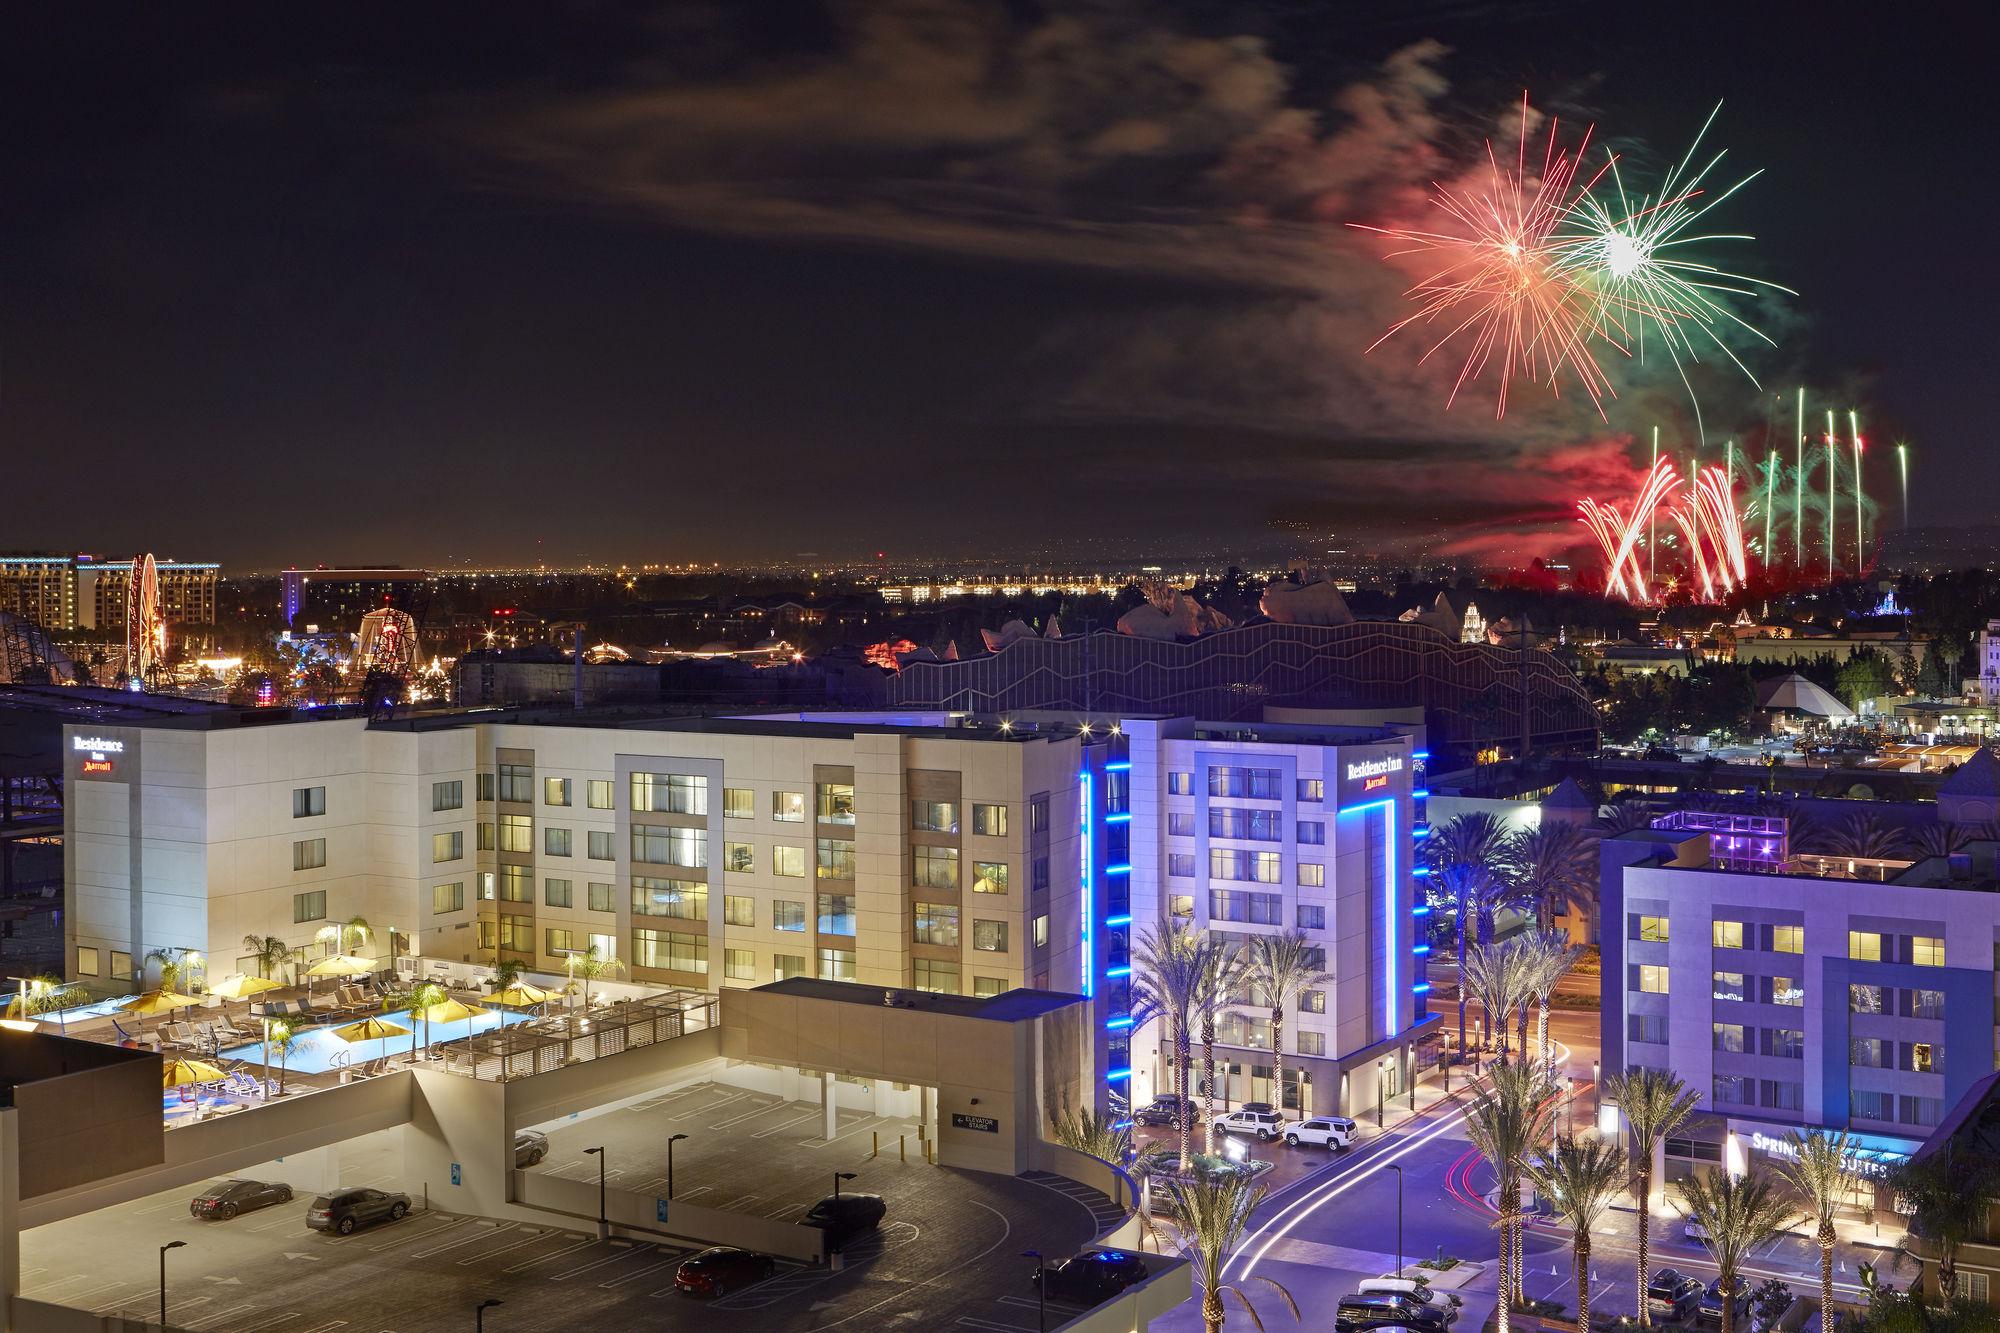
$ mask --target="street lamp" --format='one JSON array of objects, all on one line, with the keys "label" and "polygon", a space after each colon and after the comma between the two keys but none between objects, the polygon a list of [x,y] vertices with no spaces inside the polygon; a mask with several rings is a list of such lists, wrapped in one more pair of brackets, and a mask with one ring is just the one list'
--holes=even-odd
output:
[{"label": "street lamp", "polygon": [[586,1155],[596,1156],[599,1162],[600,1210],[598,1219],[600,1238],[609,1238],[608,1212],[606,1198],[605,1149],[601,1146],[585,1148]]},{"label": "street lamp", "polygon": [[476,1333],[483,1333],[483,1318],[485,1310],[505,1304],[504,1300],[497,1298],[486,1298],[479,1302],[475,1309],[475,1325]]},{"label": "street lamp", "polygon": [[1043,1256],[1039,1250],[1030,1249],[1022,1252],[1022,1257],[1035,1259],[1034,1281],[1037,1295],[1037,1333],[1046,1333],[1046,1309],[1045,1268],[1042,1261]]},{"label": "street lamp", "polygon": [[186,1241],[175,1240],[159,1247],[159,1300],[160,1322],[163,1328],[167,1326],[166,1273],[166,1256],[169,1250],[185,1247]]},{"label": "street lamp", "polygon": [[1384,1164],[1396,1173],[1398,1182],[1397,1189],[1397,1242],[1396,1246],[1398,1262],[1396,1272],[1397,1279],[1402,1279],[1404,1250],[1403,1239],[1404,1188],[1404,1171],[1402,1165],[1391,1163]]},{"label": "street lamp", "polygon": [[667,1142],[667,1181],[668,1197],[670,1201],[674,1196],[674,1143],[689,1137],[684,1133],[677,1133],[670,1136]]},{"label": "street lamp", "polygon": [[854,1172],[835,1172],[834,1177],[834,1192],[833,1197],[838,1200],[841,1196],[840,1191],[842,1181],[849,1181],[857,1178]]}]

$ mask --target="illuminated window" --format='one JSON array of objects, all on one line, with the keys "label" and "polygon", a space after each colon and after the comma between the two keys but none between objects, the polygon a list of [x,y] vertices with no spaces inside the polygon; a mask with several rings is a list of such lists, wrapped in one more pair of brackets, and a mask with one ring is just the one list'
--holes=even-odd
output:
[{"label": "illuminated window", "polygon": [[817,928],[819,934],[851,936],[856,935],[855,896],[850,893],[818,893],[817,898]]},{"label": "illuminated window", "polygon": [[704,868],[707,864],[707,834],[705,829],[633,825],[631,830],[632,860],[640,863],[673,865],[689,868]]},{"label": "illuminated window", "polygon": [[820,838],[816,840],[816,878],[850,880],[855,878],[855,843],[848,840]]},{"label": "illuminated window", "polygon": [[774,956],[774,979],[778,981],[807,975],[805,956],[778,954]]},{"label": "illuminated window", "polygon": [[1712,924],[1712,943],[1715,948],[1739,949],[1743,948],[1743,924],[1738,921],[1716,919]]},{"label": "illuminated window", "polygon": [[748,927],[754,927],[756,923],[755,902],[754,897],[741,895],[725,895],[725,921],[728,925]]},{"label": "illuminated window", "polygon": [[732,948],[725,950],[724,978],[730,980],[755,981],[755,955],[753,950]]},{"label": "illuminated window", "polygon": [[949,891],[958,889],[959,853],[957,848],[920,846],[913,849],[913,881],[917,887]]},{"label": "illuminated window", "polygon": [[1932,1073],[1942,1073],[1941,1049],[1928,1042],[1910,1043],[1910,1068],[1913,1072]]},{"label": "illuminated window", "polygon": [[779,877],[805,877],[805,849],[801,846],[779,844],[772,848],[773,857],[772,874]]},{"label": "illuminated window", "polygon": [[1213,879],[1279,884],[1281,879],[1282,859],[1280,853],[1211,847],[1209,875]]},{"label": "illuminated window", "polygon": [[804,792],[777,791],[773,792],[773,819],[778,822],[801,823],[805,822],[806,812],[806,798]]},{"label": "illuminated window", "polygon": [[532,853],[532,818],[526,815],[502,814],[498,819],[501,851],[515,853]]},{"label": "illuminated window", "polygon": [[1744,1049],[1745,1028],[1738,1024],[1714,1023],[1713,1028],[1713,1050],[1734,1053],[1742,1053]]},{"label": "illuminated window", "polygon": [[1048,923],[1050,918],[1044,914],[1034,917],[1032,933],[1034,944],[1038,948],[1047,946],[1049,935]]},{"label": "illuminated window", "polygon": [[1006,991],[1007,983],[1003,978],[984,977],[975,975],[973,979],[973,993],[975,997],[987,998],[999,995]]},{"label": "illuminated window", "polygon": [[631,909],[634,915],[664,917],[702,921],[707,920],[708,889],[706,883],[698,881],[634,877],[631,893]]},{"label": "illuminated window", "polygon": [[1009,869],[1007,863],[975,861],[973,865],[974,876],[972,888],[974,893],[1005,895],[1009,890]]},{"label": "illuminated window", "polygon": [[1713,998],[1717,1000],[1732,1001],[1742,1001],[1746,999],[1744,973],[1717,971],[1713,973]]},{"label": "illuminated window", "polygon": [[992,920],[974,920],[972,946],[975,951],[996,952],[1007,952],[1009,945],[1008,922]]},{"label": "illuminated window", "polygon": [[543,800],[545,805],[567,807],[571,802],[570,779],[561,777],[545,777],[544,782],[544,793]]},{"label": "illuminated window", "polygon": [[1669,919],[1664,916],[1639,915],[1634,917],[1635,925],[1633,937],[1639,941],[1664,943],[1669,941]]},{"label": "illuminated window", "polygon": [[706,776],[675,774],[636,773],[630,775],[630,803],[632,811],[689,815],[706,815],[708,785]]},{"label": "illuminated window", "polygon": [[785,900],[777,900],[774,904],[773,926],[777,931],[801,933],[806,930],[806,905],[803,901]]},{"label": "illuminated window", "polygon": [[93,947],[78,947],[76,954],[78,975],[83,976],[95,977],[100,975],[99,950]]},{"label": "illuminated window", "polygon": [[566,878],[545,878],[544,883],[544,902],[546,906],[565,909],[573,908],[573,882]]},{"label": "illuminated window", "polygon": [[1879,1014],[1884,1012],[1884,988],[1876,985],[1850,984],[1850,1012],[1855,1013]]},{"label": "illuminated window", "polygon": [[817,789],[817,815],[819,822],[843,825],[855,824],[854,789],[852,783],[821,783]]},{"label": "illuminated window", "polygon": [[1848,936],[1848,956],[1851,960],[1880,961],[1882,957],[1882,937],[1880,933],[1871,932],[1849,931]]},{"label": "illuminated window", "polygon": [[951,834],[959,831],[958,808],[955,802],[917,800],[912,802],[911,825],[914,831]]},{"label": "illuminated window", "polygon": [[1168,773],[1168,790],[1171,795],[1191,795],[1193,788],[1193,776],[1192,772],[1173,771]]},{"label": "illuminated window", "polygon": [[856,956],[855,951],[823,948],[818,951],[819,978],[825,979],[851,981],[855,979],[855,964]]},{"label": "illuminated window", "polygon": [[500,867],[499,893],[501,902],[531,903],[533,899],[533,878],[530,870],[523,866],[508,865]]},{"label": "illuminated window", "polygon": [[634,965],[638,967],[706,975],[708,971],[708,938],[704,935],[693,935],[639,928],[633,931]]},{"label": "illuminated window", "polygon": [[1918,936],[1912,938],[1910,962],[1914,965],[1940,967],[1945,965],[1944,942],[1943,938]]},{"label": "illuminated window", "polygon": [[1297,884],[1303,887],[1325,887],[1325,865],[1317,863],[1300,862],[1297,867]]},{"label": "illuminated window", "polygon": [[1636,967],[1638,985],[1636,989],[1645,993],[1665,994],[1668,990],[1669,969],[1663,965],[1640,965]]},{"label": "illuminated window", "polygon": [[1803,954],[1803,926],[1775,926],[1773,930],[1772,951],[1796,954]]},{"label": "illuminated window", "polygon": [[1322,802],[1324,798],[1324,780],[1320,778],[1298,778],[1297,783],[1297,800],[1304,802]]},{"label": "illuminated window", "polygon": [[326,840],[322,838],[294,841],[294,871],[322,868],[326,865]]},{"label": "illuminated window", "polygon": [[463,853],[463,831],[452,831],[433,834],[433,864],[454,861],[461,858]]},{"label": "illuminated window", "polygon": [[747,788],[730,787],[724,789],[724,817],[732,819],[747,819],[754,818],[754,790]]},{"label": "illuminated window", "polygon": [[913,941],[922,944],[957,948],[960,941],[960,926],[959,909],[954,906],[919,903],[913,907]]},{"label": "illuminated window", "polygon": [[1194,897],[1190,894],[1177,894],[1168,896],[1168,912],[1171,917],[1180,918],[1191,918],[1194,913]]},{"label": "illuminated window", "polygon": [[592,779],[587,781],[586,796],[588,809],[613,809],[613,784],[611,780]]},{"label": "illuminated window", "polygon": [[975,803],[972,808],[972,832],[984,836],[1005,837],[1008,830],[1007,805]]},{"label": "illuminated window", "polygon": [[559,927],[547,927],[545,931],[545,952],[550,955],[560,955],[577,952],[575,932],[571,928]]},{"label": "illuminated window", "polygon": [[753,844],[746,842],[729,841],[725,843],[724,868],[729,873],[755,873],[755,850]]}]

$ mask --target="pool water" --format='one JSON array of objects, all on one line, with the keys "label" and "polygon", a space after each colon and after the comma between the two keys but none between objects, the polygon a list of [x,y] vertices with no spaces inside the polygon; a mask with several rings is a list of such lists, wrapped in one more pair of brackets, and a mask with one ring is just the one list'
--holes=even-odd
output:
[{"label": "pool water", "polygon": [[[408,1011],[395,1011],[373,1016],[413,1031],[408,1035],[350,1042],[336,1036],[333,1029],[360,1019],[297,1031],[285,1055],[285,1067],[296,1072],[319,1073],[359,1066],[385,1056],[406,1055],[426,1039],[425,1025]],[[428,1024],[428,1043],[435,1045],[501,1026],[527,1021],[531,1016],[496,1007],[474,1016],[451,1023]],[[265,1054],[261,1040],[221,1050],[221,1057],[261,1064]],[[275,1070],[278,1061],[274,1053],[270,1062]]]}]

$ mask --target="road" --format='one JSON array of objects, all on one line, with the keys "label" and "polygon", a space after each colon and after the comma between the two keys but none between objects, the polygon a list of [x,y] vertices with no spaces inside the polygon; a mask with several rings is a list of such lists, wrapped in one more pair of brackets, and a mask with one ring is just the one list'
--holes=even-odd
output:
[{"label": "road", "polygon": [[[1276,1188],[1261,1206],[1227,1271],[1228,1280],[1242,1287],[1266,1317],[1282,1305],[1259,1279],[1280,1282],[1299,1303],[1310,1327],[1328,1326],[1335,1305],[1359,1280],[1391,1273],[1399,1264],[1450,1255],[1470,1263],[1437,1278],[1438,1286],[1456,1289],[1466,1302],[1458,1327],[1477,1330],[1490,1314],[1497,1294],[1495,1212],[1489,1200],[1498,1181],[1464,1130],[1465,1096],[1458,1094],[1307,1177]],[[1636,1312],[1634,1215],[1626,1208],[1612,1214],[1593,1241],[1592,1311],[1610,1315]],[[1529,1228],[1524,1268],[1528,1295],[1575,1307],[1570,1235],[1560,1226],[1538,1223]],[[1779,1238],[1759,1251],[1746,1271],[1755,1280],[1777,1275],[1803,1294],[1817,1288],[1818,1249],[1800,1233]],[[1653,1268],[1670,1265],[1709,1281],[1716,1273],[1704,1247],[1681,1236],[1679,1225],[1655,1222],[1652,1229]],[[1597,1048],[1597,1014],[1559,1011],[1551,1030],[1570,1050],[1568,1067],[1585,1075]],[[1857,1292],[1857,1263],[1884,1257],[1877,1250],[1842,1245],[1836,1253],[1842,1291]],[[1199,1303],[1193,1300],[1153,1325],[1164,1333],[1200,1330]],[[1584,1087],[1575,1110],[1581,1126],[1594,1120],[1595,1088]]]}]

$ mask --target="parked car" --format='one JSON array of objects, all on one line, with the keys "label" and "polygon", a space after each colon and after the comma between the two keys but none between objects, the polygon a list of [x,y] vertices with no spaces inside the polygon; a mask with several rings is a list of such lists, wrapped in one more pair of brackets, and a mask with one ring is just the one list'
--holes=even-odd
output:
[{"label": "parked car", "polygon": [[[1722,1325],[1724,1301],[1720,1277],[1708,1283],[1695,1316],[1698,1322]],[[1735,1279],[1733,1301],[1735,1326],[1748,1327],[1751,1285],[1740,1273]]]},{"label": "parked car", "polygon": [[886,1214],[886,1204],[880,1195],[846,1193],[822,1198],[807,1211],[802,1220],[803,1225],[818,1227],[824,1232],[829,1248],[838,1249],[848,1240],[876,1229]]},{"label": "parked car", "polygon": [[[1156,1127],[1178,1125],[1180,1108],[1183,1099],[1174,1094],[1164,1094],[1159,1096],[1149,1105],[1137,1109],[1132,1117],[1137,1124]],[[1188,1104],[1189,1122],[1192,1126],[1202,1123],[1201,1108],[1190,1100]]]},{"label": "parked car", "polygon": [[1112,1299],[1148,1275],[1144,1262],[1135,1255],[1125,1251],[1105,1249],[1086,1251],[1061,1263],[1043,1268],[1040,1273],[1046,1296],[1087,1307]]},{"label": "parked car", "polygon": [[1386,1277],[1361,1281],[1356,1289],[1362,1295],[1383,1294],[1400,1295],[1416,1301],[1440,1314],[1449,1322],[1457,1318],[1464,1300],[1456,1293],[1440,1293],[1427,1283],[1410,1279]]},{"label": "parked car", "polygon": [[1226,1134],[1253,1135],[1260,1140],[1267,1141],[1287,1133],[1291,1127],[1277,1112],[1240,1109],[1216,1118],[1214,1129]]},{"label": "parked car", "polygon": [[1336,1313],[1335,1333],[1366,1333],[1391,1327],[1405,1328],[1415,1333],[1446,1333],[1448,1320],[1442,1313],[1400,1294],[1379,1292],[1367,1294],[1355,1293],[1341,1298]]},{"label": "parked car", "polygon": [[294,1193],[289,1185],[278,1182],[270,1183],[244,1179],[229,1179],[213,1183],[190,1201],[190,1213],[197,1219],[229,1220],[240,1214],[273,1204],[291,1202]]},{"label": "parked car", "polygon": [[1681,1319],[1692,1313],[1701,1300],[1704,1285],[1698,1280],[1669,1267],[1657,1270],[1651,1276],[1647,1291],[1648,1309],[1653,1316],[1670,1319]]},{"label": "parked car", "polygon": [[674,1285],[683,1295],[714,1297],[765,1279],[775,1270],[775,1260],[769,1256],[735,1247],[714,1247],[702,1251],[683,1261],[676,1270]]},{"label": "parked car", "polygon": [[517,1133],[514,1140],[514,1164],[517,1169],[535,1166],[547,1156],[550,1146],[547,1134],[532,1130],[524,1130]]},{"label": "parked car", "polygon": [[309,1228],[349,1235],[358,1227],[385,1220],[398,1221],[410,1211],[410,1200],[406,1194],[367,1188],[351,1188],[316,1197],[309,1206],[307,1224]]},{"label": "parked car", "polygon": [[1291,1126],[1285,1132],[1285,1141],[1291,1145],[1323,1146],[1329,1149],[1346,1148],[1351,1145],[1356,1129],[1355,1121],[1342,1117],[1315,1117]]},{"label": "parked car", "polygon": [[1250,1101],[1239,1104],[1238,1110],[1261,1112],[1272,1112],[1277,1109],[1272,1103],[1258,1101]]},{"label": "parked car", "polygon": [[1692,1242],[1705,1244],[1709,1238],[1709,1232],[1705,1225],[1700,1220],[1693,1218],[1688,1218],[1684,1221],[1683,1234],[1686,1239]]}]

